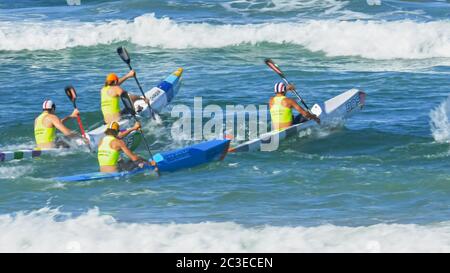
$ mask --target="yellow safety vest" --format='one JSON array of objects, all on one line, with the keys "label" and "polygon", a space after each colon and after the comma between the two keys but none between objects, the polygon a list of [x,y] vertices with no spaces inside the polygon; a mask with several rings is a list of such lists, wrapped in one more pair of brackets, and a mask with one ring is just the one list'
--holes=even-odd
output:
[{"label": "yellow safety vest", "polygon": [[279,125],[277,124],[287,123],[291,123],[293,122],[292,109],[288,107],[286,107],[282,105],[282,101],[287,97],[284,96],[275,96],[273,99],[272,107],[270,109],[272,124]]},{"label": "yellow safety vest", "polygon": [[117,96],[110,96],[108,93],[109,89],[110,91],[111,86],[106,86],[102,88],[101,93],[101,108],[103,115],[107,115],[120,113],[119,97]]},{"label": "yellow safety vest", "polygon": [[101,140],[101,142],[98,148],[98,161],[100,166],[117,166],[117,163],[119,159],[120,153],[120,151],[114,150],[110,145],[111,142],[117,138],[107,135]]},{"label": "yellow safety vest", "polygon": [[56,138],[56,128],[53,126],[49,128],[44,126],[43,121],[44,117],[46,117],[49,113],[44,111],[44,112],[39,115],[35,122],[34,131],[36,144],[38,145],[50,143],[54,142]]}]

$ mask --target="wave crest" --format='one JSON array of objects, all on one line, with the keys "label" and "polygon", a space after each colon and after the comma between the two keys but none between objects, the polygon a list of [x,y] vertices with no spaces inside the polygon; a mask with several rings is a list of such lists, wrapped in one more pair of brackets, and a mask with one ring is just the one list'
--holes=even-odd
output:
[{"label": "wave crest", "polygon": [[373,59],[418,59],[440,57],[450,57],[450,21],[440,21],[420,23],[411,21],[358,21],[312,20],[295,23],[274,23],[235,25],[216,25],[205,23],[178,23],[168,18],[157,18],[152,14],[147,14],[136,18],[132,21],[117,20],[106,23],[48,22],[24,22],[18,23],[0,22],[0,50],[56,50],[79,46],[92,46],[127,41],[142,46],[156,47],[168,49],[207,48],[217,48],[247,44],[253,45],[265,42],[279,44],[286,43],[300,45],[314,52],[323,52],[328,56],[356,56]]}]

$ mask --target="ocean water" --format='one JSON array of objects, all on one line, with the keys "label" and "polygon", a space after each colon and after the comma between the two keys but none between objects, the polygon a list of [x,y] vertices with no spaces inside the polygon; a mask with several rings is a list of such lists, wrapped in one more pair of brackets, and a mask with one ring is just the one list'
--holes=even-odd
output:
[{"label": "ocean water", "polygon": [[[69,114],[71,106],[62,90],[66,84],[75,84],[79,96],[78,105],[87,128],[94,128],[100,122],[99,92],[106,73],[126,74],[127,68],[114,51],[119,45],[125,45],[132,55],[133,65],[143,86],[148,89],[178,67],[184,67],[184,83],[173,103],[193,106],[193,97],[202,97],[204,105],[266,104],[272,93],[273,84],[280,79],[263,64],[264,58],[273,58],[297,86],[308,103],[321,102],[354,87],[367,92],[366,107],[335,130],[314,131],[286,140],[276,152],[231,154],[222,161],[157,177],[153,175],[139,176],[121,180],[106,180],[73,184],[51,181],[50,177],[97,171],[95,155],[74,151],[36,160],[0,163],[0,251],[49,252],[124,252],[128,251],[177,252],[450,252],[450,120],[450,1],[350,0],[288,0],[173,1],[151,0],[93,1],[81,0],[80,5],[68,5],[65,1],[45,0],[21,1],[1,0],[0,6],[0,150],[13,150],[33,146],[33,120],[39,112],[43,100],[49,98],[55,101],[59,115]],[[146,125],[144,129],[154,151],[161,151],[190,144],[171,135],[170,128],[175,119],[170,116],[170,107],[162,116],[164,125]],[[123,85],[130,92],[139,92],[130,80]],[[139,147],[138,153],[145,155],[145,148]]]}]

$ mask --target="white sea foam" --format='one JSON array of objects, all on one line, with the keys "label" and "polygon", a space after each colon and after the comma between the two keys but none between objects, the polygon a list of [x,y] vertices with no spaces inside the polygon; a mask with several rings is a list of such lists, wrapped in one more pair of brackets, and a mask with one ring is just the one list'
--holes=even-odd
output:
[{"label": "white sea foam", "polygon": [[[334,16],[334,18],[345,19],[369,19],[373,16],[361,12],[357,12],[346,8],[350,3],[350,1],[334,0],[272,0],[268,1],[264,0],[232,0],[220,5],[227,10],[245,16],[252,14],[272,13],[282,13],[283,15],[279,16],[279,20],[285,20],[284,14],[287,12],[291,12],[293,14],[297,14],[297,18],[304,18],[309,16],[320,17],[318,18]],[[372,2],[378,0],[366,0],[369,6],[373,5]]]},{"label": "white sea foam", "polygon": [[152,14],[147,14],[136,18],[132,21],[116,20],[107,23],[65,22],[54,21],[24,22],[0,22],[0,50],[55,50],[79,46],[92,46],[127,41],[143,46],[178,49],[193,48],[217,48],[247,44],[256,44],[264,42],[280,44],[288,43],[300,45],[314,52],[323,52],[329,56],[358,56],[374,59],[418,59],[438,57],[450,57],[450,21],[419,22],[409,21],[349,21],[327,20],[311,20],[294,23],[273,23],[237,25],[238,24],[218,25],[203,23],[180,23],[168,18],[157,18]]},{"label": "white sea foam", "polygon": [[367,4],[370,6],[377,6],[381,5],[381,0],[366,0]]},{"label": "white sea foam", "polygon": [[[178,224],[131,224],[118,222],[111,216],[101,215],[98,209],[93,209],[80,216],[72,218],[55,210],[45,208],[38,211],[0,216],[0,252],[450,252],[450,223],[442,223],[438,225],[422,226],[417,225],[381,224],[365,227],[342,227],[330,225],[324,225],[316,227],[277,227],[273,226],[247,227],[231,222],[218,223]],[[68,218],[65,220],[55,220],[55,218]]]},{"label": "white sea foam", "polygon": [[450,112],[450,95],[446,100],[442,102],[439,106],[432,110],[429,115],[430,117],[430,123],[432,135],[436,142],[446,142],[450,141],[450,124],[449,120]]},{"label": "white sea foam", "polygon": [[325,0],[302,0],[298,1],[288,0],[273,0],[269,1],[259,0],[233,0],[226,3],[220,4],[229,11],[244,14],[251,12],[256,12],[260,13],[269,12],[289,12],[293,11],[300,12],[308,12],[320,10],[326,13],[333,13],[342,9],[349,4],[349,1]]},{"label": "white sea foam", "polygon": [[31,165],[21,165],[19,166],[10,165],[6,166],[0,166],[0,179],[15,179],[19,177],[23,176],[31,172],[32,172],[33,168]]},{"label": "white sea foam", "polygon": [[0,151],[7,151],[22,150],[27,150],[35,148],[36,145],[34,141],[27,141],[19,144],[15,144],[5,145],[0,146]]}]

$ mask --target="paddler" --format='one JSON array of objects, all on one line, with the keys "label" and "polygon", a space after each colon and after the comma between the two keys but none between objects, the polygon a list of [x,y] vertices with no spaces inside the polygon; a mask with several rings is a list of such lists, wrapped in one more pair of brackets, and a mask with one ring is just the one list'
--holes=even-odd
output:
[{"label": "paddler", "polygon": [[[125,143],[121,138],[133,131],[141,129],[141,125],[137,122],[133,127],[126,131],[120,134],[120,125],[116,122],[110,122],[105,132],[105,137],[100,141],[98,149],[98,160],[100,168],[100,172],[108,172],[129,171],[138,168],[142,168],[145,164],[149,163],[144,159],[135,154],[127,147]],[[120,160],[120,152],[122,152],[131,160],[127,162]]]},{"label": "paddler", "polygon": [[[107,75],[104,86],[101,90],[101,108],[103,115],[105,124],[108,124],[114,121],[119,121],[121,116],[121,112],[119,103],[120,97],[125,92],[120,86],[123,82],[130,78],[135,77],[136,74],[134,70],[130,70],[124,77],[120,78],[114,73],[111,73]],[[137,100],[143,100],[148,104],[148,99],[142,96],[138,96],[129,94],[130,98],[133,102]]]},{"label": "paddler", "polygon": [[60,146],[66,146],[64,142],[56,139],[56,129],[63,133],[66,137],[75,137],[78,135],[72,131],[63,124],[69,119],[75,119],[79,113],[78,109],[74,109],[71,115],[61,119],[55,114],[56,108],[56,104],[50,100],[45,100],[42,106],[43,112],[35,119],[34,126],[34,131],[37,148],[41,149],[50,148],[54,148]]},{"label": "paddler", "polygon": [[[277,82],[274,87],[274,91],[276,95],[270,99],[269,104],[272,123],[272,128],[275,130],[280,130],[288,127],[294,124],[297,124],[307,120],[314,120],[318,123],[320,123],[320,119],[315,115],[305,110],[294,100],[286,97],[287,91],[295,90],[295,86],[291,84],[286,86],[284,82]],[[294,118],[292,111],[292,108],[296,109],[300,113]]]}]

